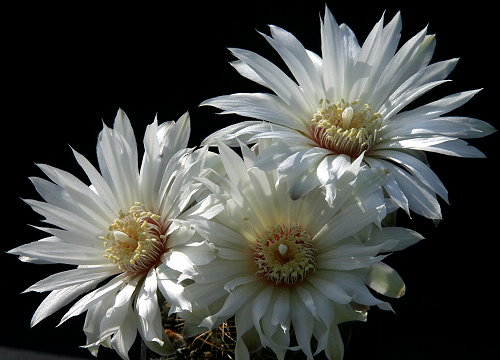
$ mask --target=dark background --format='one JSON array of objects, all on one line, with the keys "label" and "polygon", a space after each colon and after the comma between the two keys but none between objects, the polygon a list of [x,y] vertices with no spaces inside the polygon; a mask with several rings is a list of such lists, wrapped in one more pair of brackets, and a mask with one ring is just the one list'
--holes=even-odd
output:
[{"label": "dark background", "polygon": [[[211,132],[242,119],[234,116],[218,116],[215,109],[197,107],[202,100],[224,94],[265,90],[238,75],[227,62],[233,60],[226,47],[239,47],[252,50],[278,63],[278,58],[267,43],[256,31],[268,32],[267,23],[281,26],[296,35],[308,49],[320,53],[319,17],[324,13],[324,1],[208,2],[164,6],[136,4],[112,8],[73,3],[69,5],[27,5],[3,10],[2,32],[3,86],[2,126],[3,140],[3,232],[0,259],[2,320],[0,346],[90,358],[88,351],[77,347],[85,343],[82,316],[70,320],[56,329],[62,310],[31,329],[28,322],[44,295],[35,293],[19,294],[32,283],[66,267],[24,264],[3,252],[21,244],[39,239],[44,235],[26,224],[40,225],[39,218],[20,198],[38,198],[27,177],[43,175],[34,163],[48,163],[86,179],[73,158],[69,145],[96,163],[95,143],[103,121],[110,127],[119,106],[127,112],[140,141],[146,125],[157,115],[160,122],[174,120],[189,109],[192,121],[191,145],[195,146]],[[427,238],[412,248],[389,256],[388,261],[406,280],[407,295],[392,302],[396,315],[375,309],[370,312],[368,322],[355,324],[344,360],[371,359],[488,359],[499,352],[495,331],[498,320],[496,305],[497,269],[498,176],[495,168],[499,165],[498,134],[470,141],[487,155],[488,159],[465,159],[429,154],[431,165],[449,190],[451,205],[442,204],[444,219],[437,227],[416,215],[411,223],[403,213],[399,222],[420,232]],[[467,6],[434,2],[413,2],[409,5],[375,2],[365,3],[332,1],[327,3],[339,23],[346,22],[362,42],[385,10],[387,21],[400,9],[403,17],[402,42],[429,24],[429,33],[437,33],[437,47],[433,62],[460,56],[459,64],[450,77],[455,81],[440,86],[424,99],[433,100],[450,93],[479,88],[485,89],[455,113],[483,119],[498,127],[497,54],[498,29],[492,8],[476,1]],[[100,358],[115,358],[114,352],[103,349]]]}]

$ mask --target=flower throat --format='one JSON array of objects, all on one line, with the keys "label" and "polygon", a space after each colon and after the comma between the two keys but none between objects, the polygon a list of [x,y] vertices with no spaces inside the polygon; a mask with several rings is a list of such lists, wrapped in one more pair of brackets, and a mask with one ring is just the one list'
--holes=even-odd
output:
[{"label": "flower throat", "polygon": [[257,274],[261,275],[266,281],[278,286],[291,286],[305,279],[309,273],[314,272],[316,250],[309,234],[299,224],[293,224],[287,225],[281,224],[272,227],[258,238],[255,247],[254,260],[257,270]]},{"label": "flower throat", "polygon": [[136,203],[127,211],[120,211],[119,218],[110,226],[106,235],[101,237],[105,250],[105,257],[118,266],[119,269],[130,274],[137,274],[146,272],[160,261],[160,257],[166,250],[166,237],[165,232],[160,221],[160,216],[150,212],[146,211],[141,203]]},{"label": "flower throat", "polygon": [[329,150],[337,154],[345,154],[355,158],[365,151],[369,150],[371,146],[375,143],[381,124],[379,113],[373,113],[368,104],[361,105],[359,99],[349,104],[343,99],[332,105],[328,100],[322,105],[326,105],[315,113],[311,121],[311,130],[313,140],[321,147]]}]

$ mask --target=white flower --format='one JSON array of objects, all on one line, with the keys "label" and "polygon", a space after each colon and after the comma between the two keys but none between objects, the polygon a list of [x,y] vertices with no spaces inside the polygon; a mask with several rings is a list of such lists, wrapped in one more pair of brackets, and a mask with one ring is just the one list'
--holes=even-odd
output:
[{"label": "white flower", "polygon": [[234,147],[236,138],[248,144],[267,137],[274,140],[271,146],[261,150],[262,157],[258,164],[262,169],[277,168],[280,178],[289,182],[291,195],[298,198],[317,186],[324,186],[335,182],[352,160],[364,154],[364,162],[375,168],[385,168],[391,175],[384,189],[397,206],[432,219],[442,218],[437,194],[447,202],[447,191],[437,176],[427,165],[424,151],[462,157],[484,157],[482,153],[459,138],[473,138],[485,136],[493,132],[494,128],[480,120],[457,116],[443,116],[471,99],[479,90],[458,93],[410,110],[406,107],[419,97],[443,82],[458,61],[454,59],[429,64],[435,47],[435,38],[424,29],[397,49],[400,36],[401,20],[399,12],[385,27],[383,17],[375,26],[361,46],[350,28],[343,24],[339,26],[327,8],[324,20],[321,25],[321,57],[308,50],[291,34],[276,26],[270,26],[271,36],[263,35],[287,65],[295,81],[274,64],[253,52],[240,49],[230,49],[239,60],[231,63],[240,74],[266,87],[276,93],[240,93],[213,98],[202,103],[222,109],[224,114],[232,113],[265,121],[247,121],[224,128],[208,137],[206,143],[219,139]]},{"label": "white flower", "polygon": [[[218,184],[202,180],[224,204],[224,210],[210,220],[195,220],[192,225],[205,239],[216,247],[218,255],[212,262],[197,267],[198,273],[192,276],[193,283],[186,286],[186,295],[192,303],[192,312],[181,314],[190,322],[201,319],[200,328],[215,328],[222,322],[234,316],[237,336],[236,359],[248,359],[248,351],[254,351],[262,345],[271,348],[281,360],[287,350],[301,350],[310,358],[324,350],[329,359],[341,359],[343,352],[343,345],[337,324],[352,320],[364,320],[365,312],[358,309],[363,306],[378,306],[384,309],[391,309],[390,305],[372,295],[367,286],[385,295],[399,298],[404,292],[404,282],[394,270],[382,262],[386,252],[399,250],[422,239],[419,234],[404,228],[380,228],[371,224],[378,223],[384,212],[383,198],[377,190],[385,174],[367,168],[361,169],[358,161],[351,164],[337,182],[337,196],[330,206],[319,188],[293,201],[283,185],[276,183],[276,171],[265,172],[255,167],[255,156],[246,146],[242,146],[243,160],[226,145],[220,144],[221,158],[229,179]],[[311,349],[312,336],[318,341],[315,349]],[[295,340],[289,338],[291,328],[295,334]]]},{"label": "white flower", "polygon": [[[136,337],[137,331],[152,350],[162,354],[173,351],[173,347],[163,331],[158,300],[158,291],[172,304],[183,309],[191,309],[182,296],[182,287],[178,282],[179,270],[185,273],[194,272],[197,263],[203,264],[213,258],[212,248],[191,230],[179,223],[191,218],[208,217],[215,212],[210,197],[204,197],[199,193],[205,190],[192,176],[201,176],[205,163],[212,162],[215,154],[208,153],[206,148],[195,151],[186,148],[190,131],[189,115],[185,113],[177,122],[167,122],[159,125],[156,120],[147,127],[144,138],[145,153],[139,170],[137,145],[131,124],[125,113],[119,110],[112,129],[105,126],[99,136],[97,152],[101,173],[84,157],[75,151],[75,158],[91,182],[90,187],[69,173],[47,165],[38,165],[52,182],[39,178],[31,178],[35,187],[45,201],[25,200],[29,205],[55,227],[39,228],[51,235],[41,240],[20,246],[10,251],[25,261],[79,265],[76,269],[60,272],[36,283],[26,290],[40,292],[51,291],[36,311],[32,319],[32,326],[85,293],[62,318],[61,322],[87,311],[84,329],[87,336],[87,346],[95,355],[100,344],[113,348],[122,358],[128,358],[127,354]],[[107,284],[100,284],[111,277]],[[190,262],[184,253],[190,254]]]}]

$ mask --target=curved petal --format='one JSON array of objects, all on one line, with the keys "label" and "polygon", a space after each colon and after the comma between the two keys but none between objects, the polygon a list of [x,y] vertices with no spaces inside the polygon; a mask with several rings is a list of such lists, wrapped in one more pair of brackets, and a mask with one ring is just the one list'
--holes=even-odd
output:
[{"label": "curved petal", "polygon": [[372,153],[372,156],[378,156],[393,161],[402,166],[425,185],[440,196],[448,203],[448,194],[446,189],[435,173],[425,164],[411,155],[399,151],[387,150],[381,150]]},{"label": "curved petal", "polygon": [[275,95],[263,93],[237,93],[235,94],[221,96],[204,101],[201,105],[209,105],[223,110],[223,114],[237,114],[241,116],[267,121],[304,132],[308,131],[303,121],[299,119],[279,97]]},{"label": "curved petal", "polygon": [[100,282],[100,278],[83,283],[70,286],[52,291],[40,304],[34,314],[31,320],[31,326],[34,326],[47,317],[51,315],[75,299],[82,294],[91,290]]},{"label": "curved petal", "polygon": [[150,270],[145,279],[143,284],[138,293],[135,305],[139,327],[142,336],[145,341],[155,342],[162,346],[164,345],[164,338],[157,296],[157,287],[158,289],[156,273],[154,270]]},{"label": "curved petal", "polygon": [[108,277],[121,272],[114,264],[109,264],[111,265],[92,267],[80,267],[76,269],[57,273],[37,282],[24,291],[26,292],[33,291],[42,292],[55,290],[92,281],[100,281]]},{"label": "curved petal", "polygon": [[91,247],[75,245],[75,244],[64,242],[55,237],[51,237],[22,245],[7,252],[16,255],[31,257],[55,263],[78,265],[100,265],[107,262],[103,256],[103,250]]},{"label": "curved petal", "polygon": [[230,50],[234,56],[245,62],[250,68],[258,74],[271,90],[275,92],[283,101],[292,107],[295,113],[300,114],[301,117],[308,117],[309,109],[302,92],[295,82],[290,79],[283,71],[269,61],[257,54],[247,50],[232,48]]},{"label": "curved petal", "polygon": [[396,271],[389,266],[381,262],[372,265],[366,279],[366,283],[374,290],[383,295],[391,297],[398,298],[404,295],[406,288],[404,283],[402,279]]}]

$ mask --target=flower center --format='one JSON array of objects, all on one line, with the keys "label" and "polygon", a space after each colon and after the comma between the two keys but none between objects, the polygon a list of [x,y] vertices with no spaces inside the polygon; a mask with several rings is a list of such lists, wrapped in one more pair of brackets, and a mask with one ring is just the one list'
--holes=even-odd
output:
[{"label": "flower center", "polygon": [[166,237],[165,233],[166,229],[162,229],[162,225],[160,222],[160,216],[144,210],[144,205],[136,202],[128,211],[120,211],[118,219],[110,226],[107,235],[100,237],[103,241],[105,252],[104,256],[117,265],[120,270],[134,274],[145,272],[157,264],[161,256],[166,250]]},{"label": "flower center", "polygon": [[318,110],[314,115],[311,121],[311,128],[313,140],[320,146],[337,154],[345,154],[355,158],[359,156],[364,151],[369,150],[376,140],[378,132],[381,126],[380,114],[372,112],[369,104],[360,105],[359,100],[348,103],[343,99],[337,103],[331,104],[326,100],[326,106]]},{"label": "flower center", "polygon": [[310,235],[298,224],[290,225],[277,225],[268,230],[258,239],[255,248],[254,260],[257,268],[257,273],[262,275],[266,280],[276,285],[293,285],[298,282],[304,280],[308,274],[314,271],[314,267],[316,250],[313,245]]}]

